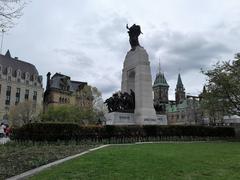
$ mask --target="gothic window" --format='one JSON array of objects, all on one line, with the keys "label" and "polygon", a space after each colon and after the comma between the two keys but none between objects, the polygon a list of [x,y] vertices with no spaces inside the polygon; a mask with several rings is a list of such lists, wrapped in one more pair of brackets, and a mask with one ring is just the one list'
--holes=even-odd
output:
[{"label": "gothic window", "polygon": [[21,76],[21,72],[18,68],[17,73],[17,77],[20,78]]},{"label": "gothic window", "polygon": [[15,104],[18,104],[20,101],[20,93],[21,89],[19,88],[17,88],[16,95],[16,99]]},{"label": "gothic window", "polygon": [[7,86],[6,95],[6,99],[5,103],[6,105],[10,105],[11,89],[11,86]]},{"label": "gothic window", "polygon": [[27,88],[25,91],[25,100],[28,100],[29,98],[29,90]]},{"label": "gothic window", "polygon": [[25,75],[25,79],[28,80],[29,80],[30,76],[28,72],[26,72]]},{"label": "gothic window", "polygon": [[36,79],[36,74],[34,74],[33,77],[33,81],[36,81],[37,77]]},{"label": "gothic window", "polygon": [[7,68],[7,73],[10,74],[12,73],[12,68],[10,67]]},{"label": "gothic window", "polygon": [[34,91],[33,97],[33,101],[37,101],[37,91]]}]

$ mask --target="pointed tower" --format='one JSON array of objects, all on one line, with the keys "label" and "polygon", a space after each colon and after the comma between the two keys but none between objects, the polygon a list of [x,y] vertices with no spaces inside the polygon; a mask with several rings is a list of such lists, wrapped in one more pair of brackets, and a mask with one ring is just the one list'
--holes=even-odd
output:
[{"label": "pointed tower", "polygon": [[204,84],[203,89],[203,90],[199,95],[199,101],[203,100],[205,95],[206,95],[207,91],[206,90],[206,86]]},{"label": "pointed tower", "polygon": [[184,99],[185,101],[185,90],[181,79],[180,72],[178,75],[178,79],[175,91],[175,96],[176,104],[178,104],[182,102]]},{"label": "pointed tower", "polygon": [[159,71],[156,76],[153,87],[154,97],[154,107],[156,111],[157,114],[165,114],[166,110],[166,104],[168,104],[168,92],[169,86],[165,78],[164,73],[161,72],[160,63],[159,64]]},{"label": "pointed tower", "polygon": [[11,55],[9,50],[8,49],[5,55],[6,57],[11,58]]}]

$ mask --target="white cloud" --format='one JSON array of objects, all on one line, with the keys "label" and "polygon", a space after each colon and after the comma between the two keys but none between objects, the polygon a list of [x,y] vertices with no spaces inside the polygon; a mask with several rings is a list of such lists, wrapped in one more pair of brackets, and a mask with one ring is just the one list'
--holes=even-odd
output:
[{"label": "white cloud", "polygon": [[24,11],[24,15],[19,21],[18,25],[5,36],[4,50],[10,49],[12,55],[35,64],[40,74],[44,75],[49,71],[53,73],[58,72],[71,76],[73,80],[86,81],[90,84],[99,88],[103,93],[104,97],[110,96],[115,91],[120,90],[122,65],[124,60],[125,55],[130,47],[128,40],[127,30],[125,28],[126,23],[131,24],[135,23],[141,25],[143,35],[140,36],[140,44],[146,49],[149,54],[152,70],[153,77],[155,77],[159,57],[160,57],[163,70],[170,86],[170,95],[173,96],[178,74],[181,68],[182,79],[187,92],[195,95],[202,90],[204,79],[200,72],[200,68],[209,68],[212,63],[220,59],[226,60],[232,58],[234,53],[238,52],[240,48],[238,40],[240,37],[239,29],[240,25],[238,18],[240,15],[240,2],[236,0],[228,1],[220,0],[204,1],[178,0],[169,1],[159,0],[134,0],[128,1],[96,0],[86,1],[88,0],[75,1],[51,0],[32,1]]}]

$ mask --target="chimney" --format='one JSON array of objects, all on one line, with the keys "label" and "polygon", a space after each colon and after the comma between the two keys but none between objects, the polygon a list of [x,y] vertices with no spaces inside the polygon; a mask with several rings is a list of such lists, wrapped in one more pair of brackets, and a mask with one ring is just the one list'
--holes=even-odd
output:
[{"label": "chimney", "polygon": [[50,86],[50,81],[51,73],[49,71],[47,74],[47,81],[46,90],[48,90]]}]

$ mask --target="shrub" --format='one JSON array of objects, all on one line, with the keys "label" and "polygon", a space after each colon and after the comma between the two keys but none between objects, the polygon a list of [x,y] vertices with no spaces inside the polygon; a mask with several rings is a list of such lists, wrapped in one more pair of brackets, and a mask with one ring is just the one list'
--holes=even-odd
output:
[{"label": "shrub", "polygon": [[71,123],[33,123],[22,126],[21,128],[13,129],[12,139],[23,141],[27,140],[36,141],[55,141],[62,140],[69,141],[67,140],[86,141],[95,141],[99,142],[106,141],[110,142],[113,138],[117,142],[125,142],[125,140],[136,141],[140,139],[148,140],[154,138],[161,139],[164,137],[173,137],[177,138],[188,137],[203,137],[217,137],[221,138],[226,137],[234,137],[235,135],[234,129],[230,127],[216,127],[194,126],[159,126],[155,125],[133,126],[81,126],[77,124]]}]

